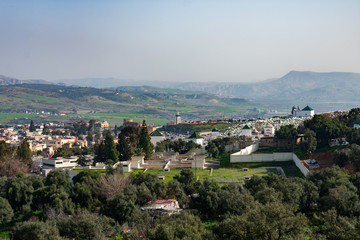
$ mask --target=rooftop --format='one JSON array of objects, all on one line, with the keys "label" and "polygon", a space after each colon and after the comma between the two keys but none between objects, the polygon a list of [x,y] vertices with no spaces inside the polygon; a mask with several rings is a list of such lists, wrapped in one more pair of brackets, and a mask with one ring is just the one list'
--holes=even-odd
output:
[{"label": "rooftop", "polygon": [[202,138],[198,133],[194,132],[189,138],[190,139],[201,139]]},{"label": "rooftop", "polygon": [[309,106],[308,105],[303,109],[301,110],[304,111],[312,111],[315,109],[313,109]]},{"label": "rooftop", "polygon": [[153,137],[157,136],[161,136],[162,138],[163,134],[157,129],[156,130],[152,132],[149,136]]}]

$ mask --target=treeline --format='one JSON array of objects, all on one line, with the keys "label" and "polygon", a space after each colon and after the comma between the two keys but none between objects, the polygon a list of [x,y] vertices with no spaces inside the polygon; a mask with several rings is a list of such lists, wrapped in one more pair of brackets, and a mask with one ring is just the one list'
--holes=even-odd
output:
[{"label": "treeline", "polygon": [[360,171],[360,128],[354,128],[354,124],[360,124],[360,108],[354,108],[349,111],[349,113],[332,118],[329,118],[322,115],[316,115],[311,119],[304,121],[303,125],[300,125],[297,129],[292,125],[281,126],[281,128],[275,132],[275,136],[280,139],[294,139],[299,134],[304,134],[304,141],[300,144],[300,148],[303,153],[308,154],[313,152],[317,149],[328,147],[330,142],[334,139],[337,139],[337,141],[340,146],[334,151],[333,158],[336,165],[343,167],[350,163],[354,166],[355,171]]},{"label": "treeline", "polygon": [[[82,172],[75,176],[72,183],[65,172],[53,171],[45,178],[20,176],[13,178],[0,178],[0,217],[2,224],[23,215],[22,221],[18,221],[11,230],[12,239],[103,239],[122,235],[131,239],[358,239],[360,232],[359,218],[360,214],[360,173],[349,177],[337,167],[313,172],[306,178],[287,178],[273,174],[261,177],[256,175],[246,182],[244,186],[233,184],[220,185],[210,180],[196,181],[191,170],[184,170],[167,183],[159,180],[155,175],[141,173],[127,177],[116,171],[103,175],[90,170]],[[153,199],[177,199],[180,205],[187,209],[176,215],[152,218],[148,213],[140,210],[140,206]]]},{"label": "treeline", "polygon": [[280,139],[293,139],[299,134],[305,134],[305,141],[302,147],[303,151],[308,153],[313,151],[317,148],[327,147],[332,139],[345,138],[351,144],[356,144],[360,145],[360,128],[353,128],[354,124],[360,124],[360,108],[355,108],[350,110],[348,114],[345,114],[337,117],[331,118],[326,117],[323,115],[317,114],[311,119],[304,121],[304,123],[297,128],[292,125],[287,125],[283,126],[278,130],[276,131],[275,136]]},{"label": "treeline", "polygon": [[181,134],[190,134],[194,132],[201,132],[212,131],[212,129],[216,128],[220,129],[224,129],[232,125],[231,124],[231,123],[206,123],[202,124],[184,124],[170,125],[164,126],[160,129],[163,131]]},{"label": "treeline", "polygon": [[227,137],[223,137],[225,138],[218,138],[211,141],[208,144],[205,148],[206,149],[208,153],[210,153],[212,157],[217,157],[217,156],[225,154],[226,150],[226,145],[233,144],[236,140],[233,138]]},{"label": "treeline", "polygon": [[98,144],[94,145],[95,157],[95,162],[102,162],[111,165],[119,161],[125,161],[130,160],[133,155],[143,155],[146,159],[150,159],[154,146],[152,145],[150,137],[148,133],[145,120],[144,120],[141,128],[136,126],[132,125],[127,126],[122,129],[118,136],[118,142],[116,145],[114,142],[114,138],[111,131],[105,132],[105,139]]},{"label": "treeline", "polygon": [[172,141],[170,139],[166,139],[166,140],[159,142],[156,145],[155,151],[158,152],[165,152],[172,151],[180,153],[180,154],[184,154],[192,150],[197,148],[201,148],[201,145],[194,143],[196,142],[190,141],[185,141],[181,139],[176,140]]}]

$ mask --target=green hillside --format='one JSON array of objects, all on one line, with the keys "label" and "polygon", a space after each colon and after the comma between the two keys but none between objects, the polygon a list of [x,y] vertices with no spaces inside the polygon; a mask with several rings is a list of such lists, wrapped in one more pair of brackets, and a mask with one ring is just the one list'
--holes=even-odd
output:
[{"label": "green hillside", "polygon": [[[173,120],[176,111],[180,111],[183,119],[215,119],[213,118],[248,116],[258,115],[261,110],[261,106],[243,99],[237,98],[224,98],[208,93],[176,90],[172,89],[163,89],[151,87],[125,87],[111,90],[82,87],[69,87],[57,85],[28,84],[0,86],[0,123],[20,123],[31,116],[23,114],[27,111],[34,113],[43,111],[55,114],[65,113],[68,116],[57,116],[53,115],[33,116],[40,119],[65,121],[72,117],[71,120],[81,118],[86,119],[95,118],[101,120],[108,120],[118,123],[125,117],[154,119],[154,122],[164,123]],[[9,115],[7,113],[15,113],[20,114],[15,116]]]}]

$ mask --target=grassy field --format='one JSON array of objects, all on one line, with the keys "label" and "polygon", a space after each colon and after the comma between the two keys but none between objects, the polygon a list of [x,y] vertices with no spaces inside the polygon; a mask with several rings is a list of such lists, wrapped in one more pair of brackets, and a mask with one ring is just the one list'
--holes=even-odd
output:
[{"label": "grassy field", "polygon": [[277,162],[266,162],[246,163],[233,163],[229,166],[228,167],[242,168],[246,168],[273,167],[281,167],[284,171],[286,176],[289,177],[298,177],[303,178],[304,176],[299,169],[298,169],[293,161],[287,161],[281,162],[275,161]]},{"label": "grassy field", "polygon": [[27,122],[29,123],[32,119],[35,123],[46,122],[52,122],[50,121],[59,122],[71,122],[78,121],[82,120],[87,121],[94,119],[98,121],[103,121],[105,120],[109,122],[111,126],[118,125],[118,126],[122,125],[124,118],[132,118],[136,122],[141,122],[146,119],[147,124],[163,125],[170,121],[170,120],[162,118],[154,118],[150,115],[142,114],[118,113],[98,113],[76,114],[68,114],[63,116],[59,115],[49,115],[17,113],[0,113],[0,124],[5,124],[12,121],[19,120],[19,122]]},{"label": "grassy field", "polygon": [[[217,169],[213,169],[212,177],[209,169],[197,169],[195,172],[195,169],[191,169],[194,174],[201,180],[208,178],[213,180],[217,182],[238,182],[243,180],[244,176],[260,175],[266,175],[271,172],[276,172],[272,170],[263,169],[257,168],[259,169],[249,169],[249,171],[245,172],[240,169],[221,168]],[[180,175],[181,169],[172,169],[169,171],[165,171],[162,169],[149,169],[145,172],[152,174],[160,176],[165,176],[165,182],[172,180],[175,175]]]},{"label": "grassy field", "polygon": [[[28,111],[39,111],[63,113],[67,113],[67,120],[58,116],[54,118],[51,116],[33,116],[34,120],[38,120],[42,122],[49,121],[72,121],[77,118],[81,119],[82,114],[85,121],[95,117],[98,120],[106,120],[113,124],[119,125],[123,118],[137,118],[134,120],[145,119],[152,123],[161,125],[173,120],[176,111],[182,112],[184,118],[193,119],[204,118],[236,117],[240,115],[247,115],[252,112],[255,117],[258,113],[255,109],[260,109],[262,105],[236,98],[223,98],[212,94],[193,92],[184,92],[172,90],[156,89],[141,87],[131,87],[115,91],[103,89],[57,86],[59,85],[26,84],[17,86],[0,86],[0,110],[7,114],[9,111],[20,114]],[[5,124],[23,124],[29,116],[23,116],[17,115],[16,117],[4,116],[0,116],[0,123]],[[71,120],[71,113],[77,113]],[[97,114],[102,112],[106,112],[106,114]]]},{"label": "grassy field", "polygon": [[[106,174],[106,169],[90,169],[90,171],[95,172],[97,172],[101,174]],[[78,173],[85,171],[83,170],[88,170],[86,169],[72,169],[72,171],[76,172],[80,172]]]},{"label": "grassy field", "polygon": [[220,166],[226,168],[238,168],[236,169],[243,168],[250,168],[271,167],[282,167],[287,177],[304,177],[304,176],[299,169],[298,169],[293,161],[288,161],[280,162],[276,161],[272,162],[263,162],[243,163],[230,163],[230,155],[229,154],[221,156],[220,156],[216,159],[220,161]]},{"label": "grassy field", "polygon": [[[253,168],[246,171],[242,171],[242,169],[236,168],[220,168],[216,169],[213,169],[212,175],[210,177],[211,169],[196,169],[191,169],[192,172],[201,180],[208,178],[220,183],[231,182],[241,182],[245,176],[250,176],[257,175],[261,176],[266,175],[270,173],[277,173],[277,171],[273,169],[257,168]],[[180,175],[181,169],[172,169],[169,171],[165,171],[162,169],[148,169],[145,173],[153,174],[159,176],[165,176],[165,182],[171,181],[176,175]],[[106,169],[94,169],[90,171],[96,171],[102,174],[106,173]],[[132,173],[136,174],[145,171],[143,170],[134,170],[130,173],[126,173],[126,175],[130,175]],[[72,171],[80,172],[84,170],[81,169],[76,169]]]}]

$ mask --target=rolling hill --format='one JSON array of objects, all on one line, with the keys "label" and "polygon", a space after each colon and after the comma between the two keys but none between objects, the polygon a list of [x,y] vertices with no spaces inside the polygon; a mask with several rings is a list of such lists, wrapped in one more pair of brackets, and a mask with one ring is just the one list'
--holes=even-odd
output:
[{"label": "rolling hill", "polygon": [[2,75],[0,75],[0,85],[9,85],[22,84],[26,83],[31,84],[55,84],[55,83],[44,80],[30,79],[32,80],[20,80],[16,78],[6,76]]},{"label": "rolling hill", "polygon": [[[310,105],[318,112],[325,112],[339,110],[347,110],[355,107],[359,107],[360,97],[358,93],[360,89],[360,73],[337,72],[321,73],[306,71],[292,71],[280,78],[266,80],[261,82],[249,83],[219,82],[176,82],[142,81],[124,80],[113,78],[97,78],[67,79],[57,81],[60,86],[69,85],[73,85],[73,87],[88,87],[107,88],[116,91],[126,90],[135,94],[139,93],[143,94],[152,99],[163,98],[167,95],[168,100],[177,101],[176,105],[163,105],[159,109],[159,104],[152,105],[158,111],[167,112],[163,109],[171,109],[190,110],[185,108],[180,108],[181,102],[185,104],[204,106],[214,106],[226,108],[230,106],[235,107],[234,102],[245,99],[259,103],[269,110],[276,110],[288,115],[290,111],[291,107],[295,105],[302,107],[306,105]],[[20,80],[10,77],[0,76],[0,85],[4,85],[24,83],[41,83],[50,84],[58,86],[53,83],[41,80]],[[76,109],[81,112],[90,110],[81,104],[78,104]],[[232,116],[235,112],[226,111],[219,111],[220,115]],[[144,103],[140,101],[140,104],[155,104],[151,99],[147,102],[143,99]],[[104,108],[95,107],[95,111],[103,111]],[[96,106],[100,106],[99,103],[105,99],[99,98]],[[203,114],[205,109],[193,112]],[[240,104],[241,110],[244,106],[243,102]],[[192,116],[193,111],[186,111]],[[213,111],[213,108],[209,108],[209,112]],[[145,84],[152,87],[143,87]],[[65,111],[71,111],[68,107]],[[246,104],[245,109],[250,106]],[[210,94],[206,96],[205,92]],[[127,100],[124,97],[122,101]]]},{"label": "rolling hill", "polygon": [[0,86],[0,113],[13,113],[38,112],[45,111],[43,112],[74,114],[95,114],[104,113],[119,114],[124,117],[145,116],[148,118],[159,118],[173,120],[176,111],[181,112],[184,119],[188,118],[193,120],[218,118],[222,117],[255,116],[259,114],[260,105],[240,98],[226,98],[207,93],[196,91],[185,91],[169,89],[162,89],[144,86],[142,87],[123,87],[112,90],[92,88],[55,85],[37,84],[19,84],[15,85]]},{"label": "rolling hill", "polygon": [[190,85],[177,86],[181,89],[192,90],[198,90],[228,96],[240,97],[252,99],[264,99],[285,100],[289,100],[301,98],[308,96],[310,101],[328,101],[330,97],[340,100],[352,100],[355,98],[360,99],[360,96],[353,96],[360,88],[360,74],[356,73],[342,73],[340,72],[324,73],[292,71],[280,78],[271,80],[249,84],[227,83],[215,83],[205,84],[193,83]]},{"label": "rolling hill", "polygon": [[223,82],[173,82],[143,81],[132,81],[113,78],[99,79],[81,79],[63,80],[67,84],[73,84],[91,86],[98,86],[100,82],[106,87],[129,86],[138,86],[146,84],[152,86],[157,87],[206,92],[222,96],[233,97],[247,99],[265,104],[268,108],[273,109],[289,111],[293,105],[305,105],[310,104],[319,112],[348,109],[359,106],[360,96],[358,93],[360,89],[360,73],[338,72],[321,73],[308,71],[291,71],[280,78],[266,80],[261,82],[249,83]]}]

